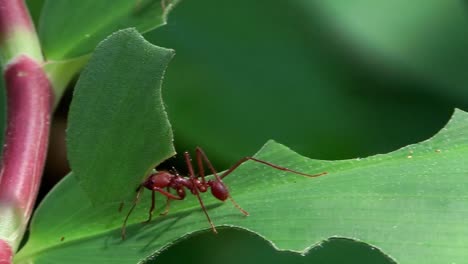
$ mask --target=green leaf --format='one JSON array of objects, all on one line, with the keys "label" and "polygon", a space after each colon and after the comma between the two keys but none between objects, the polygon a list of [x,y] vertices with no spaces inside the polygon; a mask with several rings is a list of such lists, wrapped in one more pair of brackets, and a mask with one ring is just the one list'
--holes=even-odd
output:
[{"label": "green leaf", "polygon": [[165,24],[169,10],[173,7],[177,0],[112,0],[102,1],[87,0],[79,1],[57,0],[47,0],[43,6],[39,24],[39,33],[42,43],[45,56],[48,60],[64,60],[85,55],[91,52],[100,41],[110,34],[120,29],[131,27],[135,27],[139,32],[145,32]]},{"label": "green leaf", "polygon": [[[175,154],[172,144],[172,133],[162,101],[160,88],[163,74],[173,55],[173,51],[155,46],[145,41],[137,31],[132,29],[120,31],[112,35],[100,44],[78,81],[69,113],[69,127],[67,131],[68,155],[72,170],[78,181],[93,203],[116,201],[129,196],[151,169],[164,160]],[[100,188],[107,185],[105,192]]]},{"label": "green leaf", "polygon": [[[468,114],[457,110],[449,124],[431,139],[390,153],[361,159],[334,161],[321,161],[308,159],[297,154],[285,147],[272,141],[265,145],[256,156],[261,159],[307,173],[327,171],[328,175],[315,178],[309,178],[276,170],[254,162],[247,162],[225,180],[233,197],[251,216],[245,217],[230,203],[223,204],[208,194],[202,195],[213,222],[219,226],[231,226],[250,230],[270,241],[275,248],[294,251],[302,254],[333,237],[349,238],[367,243],[380,249],[398,263],[462,263],[468,256],[464,246],[468,243],[468,229],[466,225],[468,194],[468,183],[466,179],[468,148]],[[147,216],[149,196],[147,191],[131,218],[126,240],[120,240],[120,230],[128,205],[123,212],[118,212],[118,203],[100,203],[93,206],[85,193],[80,188],[73,174],[65,179],[42,203],[32,223],[30,239],[16,259],[18,263],[29,261],[36,263],[134,263],[151,254],[156,255],[163,249],[180,238],[201,230],[209,230],[209,226],[196,198],[191,195],[184,201],[173,201],[169,215],[159,217],[149,224],[140,224]],[[157,207],[163,210],[164,198],[157,194]],[[107,186],[101,186],[101,192],[107,192]],[[109,174],[102,177],[113,177]]]}]

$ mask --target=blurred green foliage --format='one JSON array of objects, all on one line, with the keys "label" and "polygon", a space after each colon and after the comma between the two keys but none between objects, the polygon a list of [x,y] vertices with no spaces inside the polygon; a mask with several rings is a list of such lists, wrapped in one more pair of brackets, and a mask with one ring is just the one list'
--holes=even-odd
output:
[{"label": "blurred green foliage", "polygon": [[468,106],[468,92],[466,88],[468,84],[468,75],[466,71],[468,67],[468,53],[465,49],[468,45],[468,30],[467,1],[457,1],[420,0],[412,1],[399,0],[391,1],[371,1],[367,0],[349,1],[304,1],[298,1],[304,6],[303,10],[311,12],[318,10],[326,21],[344,37],[350,43],[358,49],[361,56],[372,56],[372,60],[384,63],[384,67],[390,67],[398,71],[402,71],[408,76],[412,76],[425,83],[421,86],[410,87],[420,93],[428,93],[452,101],[461,106]]},{"label": "blurred green foliage", "polygon": [[373,60],[374,53],[365,54],[365,47],[358,47],[325,18],[320,8],[289,1],[230,1],[221,5],[212,0],[186,1],[180,4],[170,16],[168,25],[146,36],[153,43],[175,49],[177,54],[167,71],[163,91],[170,118],[175,131],[175,141],[180,149],[192,149],[197,145],[203,146],[213,159],[224,168],[242,156],[250,155],[267,140],[272,138],[307,156],[314,158],[333,159],[349,158],[387,152],[408,144],[423,140],[431,136],[446,123],[452,111],[453,102],[439,97],[425,88],[426,82],[402,71],[392,70],[379,60]]}]

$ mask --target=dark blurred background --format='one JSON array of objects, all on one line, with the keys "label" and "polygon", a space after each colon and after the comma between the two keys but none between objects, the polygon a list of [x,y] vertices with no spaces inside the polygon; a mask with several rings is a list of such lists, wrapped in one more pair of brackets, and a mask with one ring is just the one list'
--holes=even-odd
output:
[{"label": "dark blurred background", "polygon": [[[178,152],[193,150],[195,146],[202,146],[220,171],[244,156],[252,155],[269,139],[274,139],[311,158],[332,160],[361,157],[388,152],[429,138],[445,125],[455,107],[468,110],[468,15],[464,1],[416,0],[377,1],[373,0],[338,1],[283,0],[269,1],[237,0],[233,1],[187,0],[181,2],[170,16],[168,25],[145,35],[148,40],[157,45],[175,49],[177,54],[168,69],[163,86],[163,95],[175,135],[175,142]],[[244,231],[224,229],[218,234],[204,233],[188,238],[164,251],[157,259],[157,263],[282,263],[393,263],[380,252],[364,244],[342,239],[333,239],[312,250],[305,258],[289,252],[277,252],[263,239]],[[64,132],[70,95],[67,95],[57,111],[53,130],[45,183],[41,186],[43,194],[68,171],[65,154]],[[41,1],[30,0],[30,5],[40,5]],[[175,157],[169,164],[176,164],[180,161]]]}]

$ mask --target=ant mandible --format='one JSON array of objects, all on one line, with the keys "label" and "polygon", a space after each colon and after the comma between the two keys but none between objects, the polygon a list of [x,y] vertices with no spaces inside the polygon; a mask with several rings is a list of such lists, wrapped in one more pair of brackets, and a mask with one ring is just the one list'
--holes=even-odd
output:
[{"label": "ant mandible", "polygon": [[[196,157],[199,173],[198,177],[195,175],[189,152],[184,152],[185,161],[190,176],[181,176],[174,168],[174,172],[165,171],[161,171],[153,173],[137,188],[137,194],[133,204],[126,216],[122,227],[121,234],[123,241],[126,236],[126,225],[130,215],[139,201],[142,192],[145,188],[152,191],[152,202],[150,207],[148,220],[143,223],[150,222],[155,208],[155,193],[158,192],[167,197],[165,211],[160,215],[165,215],[169,212],[170,200],[183,200],[186,196],[186,187],[192,194],[196,196],[207,219],[214,233],[218,233],[208,214],[205,206],[201,198],[200,193],[204,193],[211,188],[212,195],[219,200],[224,201],[229,199],[240,212],[248,217],[248,212],[241,208],[233,199],[229,193],[228,189],[222,180],[236,169],[243,163],[250,160],[272,167],[276,169],[289,172],[308,177],[317,177],[328,173],[326,172],[312,175],[296,171],[261,160],[251,157],[244,157],[221,175],[217,173],[207,156],[201,148],[197,146],[196,151]],[[203,161],[215,177],[215,179],[206,181]],[[176,194],[170,193],[171,189],[175,190]]]}]

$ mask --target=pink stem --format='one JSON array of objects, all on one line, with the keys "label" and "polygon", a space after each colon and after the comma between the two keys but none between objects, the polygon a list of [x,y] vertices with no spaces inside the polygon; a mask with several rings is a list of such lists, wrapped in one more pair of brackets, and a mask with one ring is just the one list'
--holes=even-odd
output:
[{"label": "pink stem", "polygon": [[24,0],[0,0],[0,32],[2,32],[2,35],[8,35],[9,32],[13,31],[17,27],[22,27],[26,29],[34,30],[31,21],[29,14],[24,4]]},{"label": "pink stem", "polygon": [[26,6],[23,0],[0,0],[0,56],[3,64],[5,64],[22,54],[26,54],[35,59],[42,62],[43,58],[38,38],[33,24],[30,17]]},{"label": "pink stem", "polygon": [[[20,241],[32,212],[33,206],[36,198],[45,161],[49,134],[49,127],[53,101],[53,96],[51,86],[41,66],[35,61],[27,56],[21,55],[8,65],[4,74],[7,91],[7,128],[2,159],[0,166],[0,206],[11,208],[19,214],[13,219],[3,219],[6,217],[0,217],[0,226],[7,225],[8,221],[17,221],[16,230],[11,230],[15,241],[7,241],[14,250]],[[0,241],[0,256],[11,254],[2,247],[5,241]]]},{"label": "pink stem", "polygon": [[40,65],[43,60],[38,39],[24,0],[0,0],[0,58],[4,67],[4,78],[7,95],[7,126],[2,156],[0,162],[0,264],[10,264],[14,253],[21,240],[32,212],[33,207],[37,194],[44,165],[49,133],[49,125],[53,102],[51,85],[48,80]]},{"label": "pink stem", "polygon": [[2,240],[0,240],[0,264],[8,264],[12,263],[13,252],[9,244]]}]

